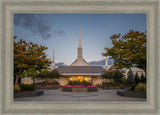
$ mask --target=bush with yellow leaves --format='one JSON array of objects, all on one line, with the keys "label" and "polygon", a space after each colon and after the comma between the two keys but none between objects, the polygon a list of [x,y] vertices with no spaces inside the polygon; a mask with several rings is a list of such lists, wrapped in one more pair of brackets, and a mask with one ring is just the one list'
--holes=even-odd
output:
[{"label": "bush with yellow leaves", "polygon": [[146,84],[142,83],[139,83],[135,88],[136,93],[137,92],[141,92],[146,93]]},{"label": "bush with yellow leaves", "polygon": [[15,92],[20,91],[21,91],[21,88],[19,87],[20,86],[15,84],[14,87],[14,91],[17,91]]}]

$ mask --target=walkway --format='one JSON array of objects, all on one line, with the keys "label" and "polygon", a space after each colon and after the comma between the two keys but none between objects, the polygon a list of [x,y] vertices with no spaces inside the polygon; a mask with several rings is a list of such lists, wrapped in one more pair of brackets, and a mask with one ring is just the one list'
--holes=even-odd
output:
[{"label": "walkway", "polygon": [[45,101],[51,101],[49,102],[54,101],[54,102],[57,101],[146,101],[146,99],[144,98],[137,98],[125,97],[119,96],[116,94],[116,90],[100,90],[97,92],[88,92],[78,93],[66,92],[62,92],[59,90],[44,90],[44,95],[41,96],[31,97],[15,98],[15,101],[42,101],[40,102]]}]

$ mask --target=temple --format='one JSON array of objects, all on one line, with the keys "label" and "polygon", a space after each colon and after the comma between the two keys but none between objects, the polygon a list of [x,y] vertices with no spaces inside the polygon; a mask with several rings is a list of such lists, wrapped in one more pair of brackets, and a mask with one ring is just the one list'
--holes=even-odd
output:
[{"label": "temple", "polygon": [[[108,70],[108,58],[106,61],[106,65],[107,63],[106,67],[105,65],[106,69],[101,66],[90,66],[87,62],[83,57],[83,51],[81,41],[81,28],[79,28],[79,43],[77,59],[69,66],[60,66],[57,68],[56,68],[63,77],[62,77],[59,79],[56,80],[62,85],[67,85],[69,81],[81,80],[79,81],[85,80],[91,83],[92,85],[101,84],[103,80],[101,77],[101,76],[106,70],[107,68]],[[55,67],[56,66],[53,66],[53,70]],[[53,58],[53,63],[54,63],[54,59]],[[52,64],[54,65],[56,64]]]},{"label": "temple", "polygon": [[[108,62],[108,57],[106,57],[105,67],[104,68],[101,66],[90,66],[87,62],[83,57],[83,52],[81,40],[81,28],[79,28],[79,44],[77,58],[71,65],[67,66],[60,66],[56,68],[55,63],[54,54],[54,50],[53,53],[53,58],[52,65],[52,69],[57,69],[62,76],[58,79],[55,79],[62,85],[67,85],[69,81],[73,81],[78,80],[82,81],[85,80],[89,82],[93,85],[102,84],[102,82],[105,80],[101,78],[101,75],[109,69]],[[145,72],[143,70],[136,67],[132,67],[131,70],[132,70],[134,75],[137,73],[139,77],[143,73],[144,76],[145,74]],[[25,78],[23,78],[21,79],[21,83],[28,84],[33,83],[33,80],[29,77]],[[123,68],[125,78],[128,79],[127,74],[129,70],[130,69]],[[34,81],[35,83],[39,83],[44,82],[43,80],[39,78],[35,78]]]}]

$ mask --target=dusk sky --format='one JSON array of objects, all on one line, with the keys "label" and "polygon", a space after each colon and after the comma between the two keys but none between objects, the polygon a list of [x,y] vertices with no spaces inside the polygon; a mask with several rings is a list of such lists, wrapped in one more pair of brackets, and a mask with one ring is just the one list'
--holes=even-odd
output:
[{"label": "dusk sky", "polygon": [[15,40],[17,41],[20,39],[26,40],[27,42],[31,42],[46,46],[49,48],[46,51],[48,58],[52,60],[53,50],[54,48],[55,63],[62,62],[69,66],[77,57],[77,52],[79,36],[79,26],[81,26],[81,37],[82,41],[83,55],[84,59],[88,62],[93,61],[98,61],[106,58],[101,55],[105,52],[104,47],[111,47],[112,45],[110,38],[113,34],[121,33],[121,35],[126,34],[130,29],[143,32],[146,31],[146,14],[14,14],[14,36],[19,37]]}]

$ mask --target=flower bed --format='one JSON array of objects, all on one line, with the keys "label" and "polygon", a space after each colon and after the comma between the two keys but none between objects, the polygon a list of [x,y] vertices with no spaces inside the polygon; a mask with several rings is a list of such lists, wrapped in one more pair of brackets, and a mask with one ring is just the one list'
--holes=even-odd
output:
[{"label": "flower bed", "polygon": [[87,92],[97,92],[98,90],[96,86],[88,86],[87,88]]},{"label": "flower bed", "polygon": [[82,85],[75,85],[73,86],[64,86],[62,89],[62,91],[67,92],[97,92],[97,87],[95,86],[88,86],[86,87]]},{"label": "flower bed", "polygon": [[36,85],[36,89],[57,89],[63,87],[60,85]]}]

